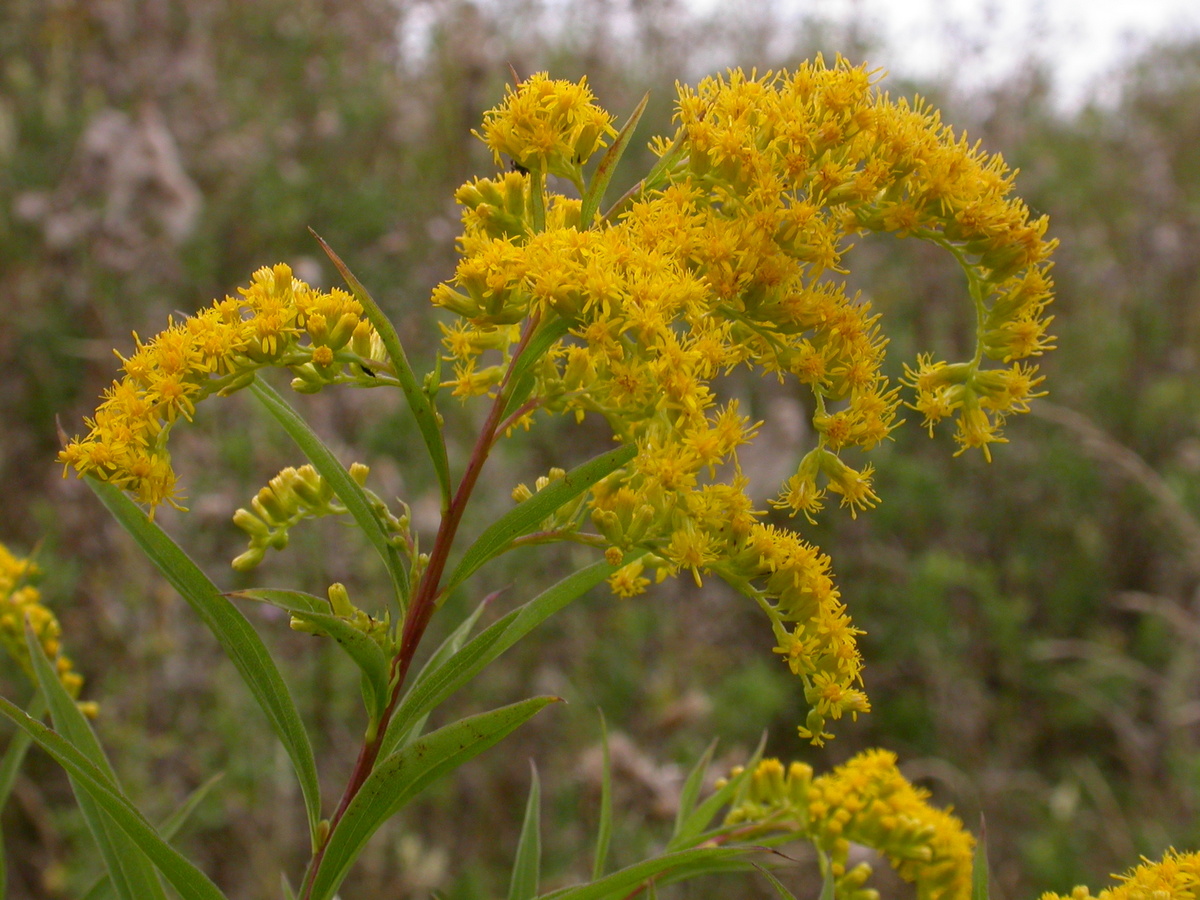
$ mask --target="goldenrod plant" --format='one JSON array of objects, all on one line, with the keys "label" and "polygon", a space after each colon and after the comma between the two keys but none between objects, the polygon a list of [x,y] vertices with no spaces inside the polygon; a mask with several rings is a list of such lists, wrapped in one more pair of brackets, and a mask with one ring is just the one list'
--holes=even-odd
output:
[{"label": "goldenrod plant", "polygon": [[[787,73],[726,73],[679,90],[675,132],[652,141],[658,161],[643,178],[605,206],[614,172],[646,103],[619,130],[587,86],[534,75],[511,89],[478,130],[500,169],[457,190],[462,217],[458,269],[431,297],[446,314],[439,365],[423,377],[413,371],[393,324],[333,250],[320,242],[347,284],[327,291],[303,283],[285,263],[262,268],[238,292],[134,345],[83,434],[66,444],[59,461],[77,472],[223,644],[292,760],[307,809],[311,855],[303,873],[284,873],[287,900],[332,899],[372,834],[432,782],[495,744],[558,698],[537,696],[427,731],[429,714],[541,622],[604,581],[617,596],[634,597],[666,578],[721,579],[758,606],[810,709],[798,735],[817,746],[832,738],[834,723],[870,712],[856,628],[835,583],[830,558],[791,525],[815,522],[832,500],[852,517],[879,504],[866,454],[887,440],[906,404],[929,430],[952,417],[959,453],[1003,442],[1003,424],[1041,394],[1035,358],[1051,348],[1048,223],[1013,195],[1008,167],[941,122],[936,110],[879,92],[871,69],[818,59]],[[602,826],[590,882],[540,895],[564,900],[634,896],[689,877],[755,866],[786,897],[763,849],[805,838],[816,846],[830,897],[870,899],[869,867],[850,864],[850,843],[874,846],[925,899],[987,895],[972,836],[901,776],[894,755],[878,749],[818,778],[805,765],[753,758],[701,800],[707,755],[687,779],[673,835],[661,855],[611,873],[607,866],[608,829]],[[390,582],[377,606],[359,606],[343,584],[319,585],[317,594],[271,588],[224,593],[154,521],[155,507],[185,502],[168,449],[169,436],[204,400],[246,389],[294,441],[305,460],[278,473],[232,520],[250,539],[233,566],[250,572],[306,518],[346,516],[378,553]],[[67,769],[119,898],[165,898],[163,878],[181,898],[219,898],[222,892],[130,804],[68,689],[48,676],[54,649],[31,639],[27,645],[55,730],[3,700],[0,709]],[[960,265],[978,326],[971,358],[955,363],[922,353],[895,385],[881,371],[888,338],[868,300],[847,292],[843,260],[856,234],[886,232],[934,243]],[[421,534],[403,501],[392,506],[371,489],[368,467],[340,460],[263,375],[284,368],[300,394],[344,386],[402,391],[438,487],[440,519],[434,534]],[[285,610],[294,628],[333,639],[360,668],[368,727],[339,799],[323,799],[308,735],[277,665],[233,600],[256,600]],[[512,486],[513,506],[465,548],[457,538],[492,450],[553,416],[606,423],[614,448],[569,471],[553,468],[533,485]],[[764,428],[727,395],[726,375],[740,368],[802,388],[811,399],[812,446],[797,448],[795,469],[767,504],[755,503],[738,455]],[[451,635],[418,667],[417,649],[452,591],[488,592],[485,565],[515,548],[557,543],[589,548],[595,561],[474,633],[479,611],[449,626]],[[482,425],[460,473],[452,471],[438,408],[448,397],[481,406]],[[538,789],[535,781],[513,871],[509,900],[539,897]]]}]

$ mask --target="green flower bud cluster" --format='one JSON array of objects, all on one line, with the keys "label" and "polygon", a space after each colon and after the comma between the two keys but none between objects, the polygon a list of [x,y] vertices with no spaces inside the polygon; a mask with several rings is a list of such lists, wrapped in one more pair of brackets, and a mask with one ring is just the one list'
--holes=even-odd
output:
[{"label": "green flower bud cluster", "polygon": [[[331,613],[369,637],[387,654],[395,654],[397,647],[391,633],[391,617],[386,612],[382,618],[376,618],[356,606],[350,599],[348,591],[344,584],[336,582],[329,587],[327,592]],[[293,616],[290,621],[290,626],[293,630],[316,635],[327,635],[326,631],[318,624]]]},{"label": "green flower bud cluster", "polygon": [[[233,560],[232,567],[239,571],[250,571],[261,563],[268,549],[282,550],[288,545],[290,529],[302,520],[347,513],[347,509],[337,498],[331,485],[309,464],[299,468],[289,467],[282,470],[264,486],[250,502],[251,509],[239,508],[233,516],[234,523],[250,536],[249,545],[246,551]],[[365,491],[367,498],[397,546],[406,546],[412,541],[409,529],[410,515],[406,506],[400,517],[395,516],[383,501],[370,491]],[[349,470],[350,476],[361,486],[365,485],[370,468],[360,463],[353,463]]]}]

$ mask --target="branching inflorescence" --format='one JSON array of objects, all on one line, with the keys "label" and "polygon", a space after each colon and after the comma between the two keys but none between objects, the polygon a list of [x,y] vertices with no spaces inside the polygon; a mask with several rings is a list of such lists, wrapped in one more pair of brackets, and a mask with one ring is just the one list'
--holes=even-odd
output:
[{"label": "branching inflorescence", "polygon": [[[534,75],[486,115],[480,135],[507,171],[463,185],[456,194],[464,216],[456,276],[433,291],[433,303],[456,316],[443,330],[454,395],[512,398],[498,433],[531,425],[538,413],[603,416],[618,441],[638,447],[634,460],[592,487],[583,516],[554,530],[567,538],[590,519],[612,565],[611,589],[622,596],[639,595],[654,577],[717,575],[756,601],[771,621],[779,654],[802,682],[812,711],[800,732],[817,744],[827,738],[826,721],[869,710],[856,635],[823,551],[755,509],[737,455],[761,427],[719,392],[719,377],[741,366],[801,385],[811,392],[816,439],[770,505],[813,522],[832,495],[853,515],[876,505],[871,466],[856,457],[880,444],[896,426],[901,389],[880,372],[887,339],[868,301],[846,293],[842,260],[854,234],[883,231],[938,243],[961,264],[978,323],[974,357],[954,364],[921,355],[905,376],[927,427],[953,416],[960,451],[1001,441],[1005,416],[1025,410],[1041,379],[1026,360],[1052,347],[1046,308],[1051,298],[1046,223],[1010,194],[1013,178],[1003,162],[957,136],[920,102],[895,101],[873,89],[873,73],[840,60],[830,67],[819,59],[793,71],[758,76],[737,71],[679,91],[676,134],[653,143],[660,161],[642,182],[604,213],[582,167],[607,144],[623,142],[586,85]],[[59,457],[77,470],[127,489],[145,504],[174,503],[175,479],[166,450],[166,433],[206,395],[235,391],[262,366],[288,367],[298,390],[317,390],[329,383],[396,384],[397,374],[359,303],[347,293],[314,291],[282,265],[258,271],[250,287],[139,345],[96,413],[89,435],[70,444]],[[548,189],[550,175],[575,185],[579,199]],[[520,385],[507,383],[520,361]]]}]

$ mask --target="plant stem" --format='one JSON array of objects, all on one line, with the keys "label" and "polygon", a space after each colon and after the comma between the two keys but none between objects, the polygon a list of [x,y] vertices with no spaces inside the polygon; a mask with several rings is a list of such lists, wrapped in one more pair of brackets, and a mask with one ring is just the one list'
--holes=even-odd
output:
[{"label": "plant stem", "polygon": [[311,900],[312,888],[331,836],[351,803],[372,771],[384,742],[388,726],[400,700],[402,689],[417,649],[435,609],[441,581],[449,555],[468,503],[497,436],[501,430],[503,413],[508,403],[511,375],[539,322],[539,316],[535,313],[527,323],[471,454],[461,480],[442,518],[426,567],[408,608],[402,630],[398,652],[392,660],[389,674],[393,687],[389,702],[371,736],[365,740],[338,805],[321,842],[314,852],[302,885],[301,900]]}]

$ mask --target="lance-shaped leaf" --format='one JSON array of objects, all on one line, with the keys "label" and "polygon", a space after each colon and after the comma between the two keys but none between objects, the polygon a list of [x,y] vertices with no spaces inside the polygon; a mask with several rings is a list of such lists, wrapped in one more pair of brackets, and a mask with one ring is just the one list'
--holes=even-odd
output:
[{"label": "lance-shaped leaf", "polygon": [[513,540],[533,531],[560,507],[573,500],[600,480],[628,463],[637,453],[636,445],[628,444],[598,456],[582,464],[520,503],[487,528],[467,550],[447,581],[447,593],[510,545]]},{"label": "lance-shaped leaf", "polygon": [[[159,835],[167,842],[174,839],[195,810],[206,797],[216,783],[223,778],[223,773],[217,773],[194,790],[177,809],[168,816],[158,828]],[[115,895],[111,879],[105,874],[84,894],[81,900],[108,900]],[[24,731],[17,733],[28,739]]]},{"label": "lance-shaped leaf", "polygon": [[243,615],[216,587],[179,546],[118,488],[89,477],[88,485],[156,566],[189,604],[215,636],[265,713],[293,763],[305,802],[312,839],[315,845],[320,817],[320,794],[314,758],[309,740],[292,698],[273,660],[262,641]]},{"label": "lance-shaped leaf", "polygon": [[329,604],[314,595],[296,591],[269,589],[253,589],[235,592],[228,595],[267,603],[287,611],[293,618],[310,626],[317,632],[333,639],[350,657],[362,672],[364,698],[372,724],[379,721],[389,699],[388,683],[389,660],[378,643],[369,636],[345,620],[331,613]]},{"label": "lance-shaped leaf", "polygon": [[703,783],[717,745],[715,738],[689,773],[682,789],[673,832],[673,836],[679,834],[696,806]]},{"label": "lance-shaped leaf", "polygon": [[630,141],[649,100],[650,93],[646,93],[619,133],[601,160],[582,198],[581,207],[580,229],[589,228],[593,217],[598,209],[618,164]]},{"label": "lance-shaped leaf", "polygon": [[692,845],[698,837],[702,836],[717,813],[732,800],[744,783],[751,775],[758,763],[765,747],[766,735],[764,734],[755,752],[739,774],[728,779],[725,784],[697,806],[677,824],[673,836],[667,846],[667,850],[678,850]]},{"label": "lance-shaped leaf", "polygon": [[833,868],[827,855],[821,847],[814,842],[816,849],[822,875],[822,888],[819,896],[819,900],[835,900],[835,877],[833,873]]},{"label": "lance-shaped leaf", "polygon": [[160,837],[140,813],[116,788],[106,774],[75,747],[58,734],[32,718],[6,699],[0,697],[0,713],[12,721],[63,767],[82,791],[87,793],[99,807],[130,839],[138,851],[150,859],[183,900],[227,900],[209,878]]},{"label": "lance-shaped leaf", "polygon": [[434,708],[473,678],[480,671],[544,620],[608,577],[617,568],[606,562],[597,562],[559,582],[537,597],[495,622],[434,669],[425,674],[410,688],[390,721],[383,745],[382,754],[390,753],[410,731],[414,722]]},{"label": "lance-shaped leaf", "polygon": [[631,188],[603,214],[602,220],[611,223],[637,198],[657,188],[665,181],[674,167],[686,157],[689,146],[686,130],[680,128],[668,149],[659,159],[645,177]]},{"label": "lance-shaped leaf", "polygon": [[531,764],[531,786],[510,882],[508,900],[534,900],[537,895],[541,866],[540,799],[540,787],[536,767]]},{"label": "lance-shaped leaf", "polygon": [[[18,731],[12,738],[0,764],[0,811],[2,811],[12,790],[18,772],[23,762],[32,740],[24,731]],[[6,851],[4,847],[2,834],[0,834],[0,900],[6,898],[7,872]],[[28,705],[28,715],[39,720],[46,712],[46,704],[43,695],[38,690]]]},{"label": "lance-shaped leaf", "polygon": [[511,386],[503,413],[505,419],[513,413],[528,399],[535,382],[532,368],[553,345],[557,341],[567,334],[571,326],[570,322],[557,315],[540,325],[516,361],[508,380]]},{"label": "lance-shaped leaf", "polygon": [[436,412],[429,398],[418,383],[396,331],[389,319],[344,262],[320,236],[309,229],[344,279],[354,296],[362,306],[366,316],[379,335],[391,359],[395,372],[431,458],[440,488],[443,508],[447,508],[450,502],[451,488],[447,452]]},{"label": "lance-shaped leaf", "polygon": [[722,864],[757,851],[758,847],[736,846],[721,847],[704,847],[670,853],[634,864],[588,884],[561,889],[542,895],[541,900],[606,900],[611,897],[624,898],[631,890],[678,868],[700,865],[701,869],[692,869],[696,875],[710,870],[702,867],[708,863],[719,867],[712,871],[727,870]]},{"label": "lance-shaped leaf", "polygon": [[592,881],[598,880],[604,875],[611,838],[613,811],[612,788],[612,763],[606,721],[601,711],[602,747],[602,774],[599,821],[593,866]]},{"label": "lance-shaped leaf", "polygon": [[972,883],[972,900],[989,900],[990,892],[990,883],[989,867],[987,855],[987,842],[986,823],[981,814],[980,834],[976,843],[973,862]]},{"label": "lance-shaped leaf", "polygon": [[770,870],[756,862],[753,865],[755,869],[767,879],[782,900],[797,900],[792,892],[788,890],[776,876]]},{"label": "lance-shaped leaf", "polygon": [[[102,805],[72,776],[71,785],[87,825],[99,847],[109,874],[120,897],[132,900],[165,900],[166,896],[153,866],[137,847],[105,813]],[[115,792],[120,792],[116,776],[86,718],[62,685],[55,667],[46,656],[43,645],[26,622],[26,641],[32,666],[40,691],[45,698],[54,724],[58,732],[98,769]]]},{"label": "lance-shaped leaf", "polygon": [[454,722],[423,737],[378,762],[334,828],[323,854],[309,895],[314,900],[329,900],[369,839],[382,824],[401,809],[434,780],[451,771],[495,744],[546,706],[560,698],[545,696],[530,699]]},{"label": "lance-shaped leaf", "polygon": [[[289,435],[342,502],[380,556],[392,580],[395,597],[402,603],[406,603],[408,594],[408,577],[401,556],[389,539],[387,532],[362,488],[301,416],[270,386],[256,377],[250,386],[251,391],[264,407]],[[394,621],[402,620],[402,611],[393,603],[390,610]]]},{"label": "lance-shaped leaf", "polygon": [[[429,673],[434,671],[461,649],[485,609],[501,592],[497,591],[486,596],[469,616],[460,623],[442,643],[426,662],[412,683],[413,687]],[[404,733],[389,731],[389,735],[394,735],[398,738],[384,744],[384,756],[395,747],[405,745],[424,732],[429,713],[427,712],[407,721],[411,722]]]}]

